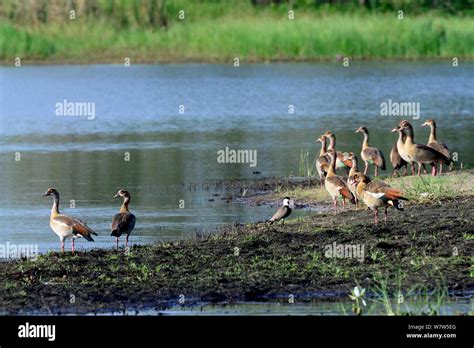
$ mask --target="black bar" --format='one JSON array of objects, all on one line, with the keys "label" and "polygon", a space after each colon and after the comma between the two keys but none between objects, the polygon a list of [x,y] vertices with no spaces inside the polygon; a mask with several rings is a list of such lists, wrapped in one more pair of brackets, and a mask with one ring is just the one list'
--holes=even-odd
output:
[{"label": "black bar", "polygon": [[[121,317],[101,316],[88,317],[78,316],[51,317],[25,316],[23,317],[0,317],[0,344],[1,348],[19,345],[23,346],[27,345],[88,344],[106,345],[129,344],[134,346],[147,343],[172,344],[217,344],[221,345],[236,344],[313,344],[317,343],[355,345],[407,344],[419,346],[462,346],[471,347],[474,340],[473,328],[474,321],[472,317],[451,316],[435,317],[406,316],[400,317],[350,317],[332,316],[328,317],[294,316],[289,317],[277,316],[270,317],[258,316],[249,317],[239,316],[224,317],[216,316],[125,316]],[[47,338],[18,338],[19,326],[27,323],[40,325],[55,324],[55,342],[49,342]],[[456,338],[407,338],[407,334],[455,334]],[[447,325],[451,327],[442,329],[433,325]],[[408,329],[409,324],[419,329]]]}]

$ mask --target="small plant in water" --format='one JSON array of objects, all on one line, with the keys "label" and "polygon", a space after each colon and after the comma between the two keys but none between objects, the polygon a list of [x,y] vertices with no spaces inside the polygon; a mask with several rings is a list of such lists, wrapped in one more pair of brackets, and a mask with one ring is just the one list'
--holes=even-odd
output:
[{"label": "small plant in water", "polygon": [[351,294],[349,295],[350,299],[354,301],[354,303],[352,307],[353,312],[357,315],[361,315],[362,311],[362,307],[361,304],[366,307],[366,302],[364,298],[365,293],[365,289],[358,286],[351,290]]}]

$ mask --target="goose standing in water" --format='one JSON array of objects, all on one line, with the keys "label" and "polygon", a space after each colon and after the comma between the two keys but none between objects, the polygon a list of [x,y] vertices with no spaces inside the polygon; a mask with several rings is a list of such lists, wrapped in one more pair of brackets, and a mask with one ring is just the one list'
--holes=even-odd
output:
[{"label": "goose standing in water", "polygon": [[62,214],[59,211],[59,205],[60,197],[58,191],[54,188],[50,188],[42,195],[44,197],[53,195],[53,204],[50,217],[50,226],[54,233],[55,233],[59,236],[61,243],[61,251],[64,252],[64,242],[66,238],[72,238],[71,247],[71,251],[74,255],[75,239],[82,237],[89,241],[94,241],[91,235],[97,235],[85,222],[85,221]]},{"label": "goose standing in water", "polygon": [[135,216],[129,211],[128,206],[130,202],[131,197],[128,191],[124,190],[119,190],[113,198],[119,197],[123,198],[123,202],[121,207],[119,213],[114,216],[112,221],[111,228],[111,236],[116,237],[116,246],[118,249],[119,238],[122,234],[126,233],[125,247],[129,246],[128,245],[128,240],[130,235],[134,228],[136,220]]},{"label": "goose standing in water", "polygon": [[286,196],[283,200],[283,205],[280,207],[278,209],[269,221],[271,225],[272,224],[277,221],[282,221],[282,223],[284,223],[284,219],[290,215],[292,210],[290,206],[290,198]]},{"label": "goose standing in water", "polygon": [[378,170],[379,166],[382,170],[386,170],[385,159],[383,153],[378,149],[369,145],[369,133],[367,127],[359,127],[356,131],[356,133],[361,133],[365,136],[362,144],[361,157],[365,164],[364,175],[367,175],[369,164],[374,165],[375,169],[374,175],[378,177]]}]

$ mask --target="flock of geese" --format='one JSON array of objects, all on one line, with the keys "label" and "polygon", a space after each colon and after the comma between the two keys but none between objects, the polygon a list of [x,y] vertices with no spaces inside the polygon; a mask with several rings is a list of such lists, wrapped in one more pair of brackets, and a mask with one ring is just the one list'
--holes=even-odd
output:
[{"label": "flock of geese", "polygon": [[[360,172],[358,168],[358,158],[355,153],[336,151],[336,137],[333,132],[327,131],[316,140],[321,143],[321,149],[316,161],[316,168],[319,175],[321,186],[325,186],[332,199],[336,215],[338,210],[337,202],[340,198],[345,209],[346,199],[357,206],[359,200],[363,201],[369,209],[374,210],[374,223],[378,224],[378,208],[384,208],[384,220],[387,221],[387,207],[392,206],[399,210],[403,210],[403,205],[400,201],[407,200],[403,195],[402,191],[381,181],[373,182],[367,174],[370,165],[375,166],[374,175],[378,177],[378,169],[386,170],[386,162],[383,153],[377,148],[369,145],[369,130],[365,127],[360,127],[355,131],[364,135],[360,155],[365,164],[364,172]],[[409,163],[411,168],[411,174],[415,175],[415,163],[418,163],[418,175],[421,175],[422,167],[426,174],[425,164],[432,164],[432,176],[438,173],[437,168],[439,164],[439,173],[442,173],[443,164],[448,165],[452,163],[448,147],[436,138],[436,123],[433,119],[429,119],[421,126],[429,126],[431,130],[427,145],[417,144],[415,140],[413,126],[406,120],[401,121],[391,132],[398,132],[399,136],[397,141],[393,146],[390,153],[390,158],[393,168],[393,176],[399,175],[398,170],[405,167],[403,175],[407,175],[407,168]],[[271,223],[282,220],[291,214],[290,201],[289,197],[285,197],[283,204],[277,211],[270,220]],[[347,179],[336,174],[337,169],[346,169]],[[325,142],[329,138],[329,145]]]},{"label": "flock of geese", "polygon": [[[399,189],[394,188],[381,181],[372,182],[367,174],[370,164],[375,167],[375,176],[378,176],[378,169],[386,170],[385,158],[382,152],[369,144],[369,130],[365,127],[359,127],[356,131],[364,136],[360,155],[365,164],[364,172],[358,171],[358,157],[352,152],[346,152],[336,151],[336,135],[328,130],[316,140],[322,144],[320,153],[316,161],[316,166],[320,179],[321,187],[323,184],[333,200],[334,209],[337,215],[337,202],[340,198],[344,209],[347,200],[356,205],[360,199],[374,212],[374,222],[378,224],[378,208],[384,208],[384,220],[387,221],[387,207],[392,206],[399,210],[404,210],[400,201],[407,200]],[[428,144],[424,145],[415,143],[413,127],[408,121],[404,120],[391,132],[398,132],[399,136],[390,153],[390,160],[394,170],[392,175],[398,175],[398,170],[405,167],[403,175],[407,175],[407,168],[410,163],[412,176],[415,174],[415,163],[418,163],[418,175],[421,175],[421,171],[425,164],[432,164],[432,175],[437,175],[437,165],[441,174],[443,164],[450,165],[452,161],[447,146],[437,140],[436,135],[436,124],[434,120],[430,119],[422,124],[431,128]],[[92,235],[98,235],[83,220],[60,213],[59,208],[60,195],[55,188],[49,188],[42,196],[53,196],[53,204],[50,217],[50,226],[54,233],[59,236],[63,253],[66,238],[72,238],[71,250],[74,254],[74,244],[76,238],[83,238],[89,241],[93,241]],[[113,198],[121,197],[123,201],[119,213],[113,216],[111,227],[111,236],[116,237],[116,247],[119,247],[119,239],[124,233],[126,248],[128,244],[128,239],[134,228],[136,220],[135,216],[128,210],[131,197],[128,191],[121,189]],[[282,221],[291,214],[290,197],[284,197],[283,203],[269,221],[270,225],[277,221]],[[339,169],[345,169],[348,176],[347,180],[335,173]],[[329,138],[329,146],[325,143]]]}]

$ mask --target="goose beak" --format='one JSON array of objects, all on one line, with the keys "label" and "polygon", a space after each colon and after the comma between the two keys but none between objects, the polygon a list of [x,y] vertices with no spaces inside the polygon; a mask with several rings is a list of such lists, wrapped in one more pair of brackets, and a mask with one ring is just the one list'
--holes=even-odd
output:
[{"label": "goose beak", "polygon": [[119,195],[117,194],[112,197],[115,198],[119,197]]},{"label": "goose beak", "polygon": [[394,132],[396,132],[400,129],[397,127],[391,130],[392,134]]},{"label": "goose beak", "polygon": [[425,122],[420,126],[428,126],[427,122]]}]

